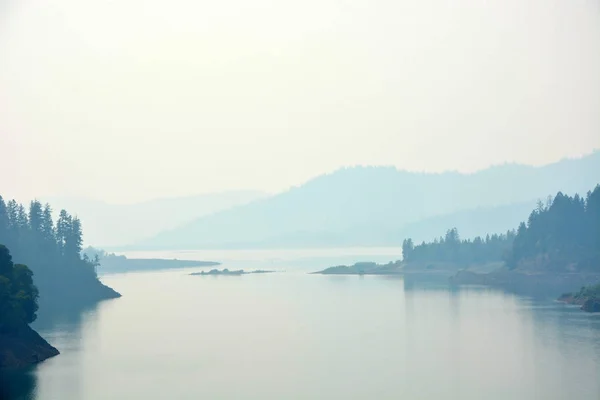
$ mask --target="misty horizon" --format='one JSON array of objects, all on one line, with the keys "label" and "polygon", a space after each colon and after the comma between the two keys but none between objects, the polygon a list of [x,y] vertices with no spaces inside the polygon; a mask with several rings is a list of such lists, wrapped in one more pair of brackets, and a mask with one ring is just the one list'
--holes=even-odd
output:
[{"label": "misty horizon", "polygon": [[193,192],[181,195],[169,195],[118,202],[119,201],[108,201],[102,198],[97,198],[81,195],[70,196],[66,195],[39,195],[32,198],[5,196],[25,203],[36,199],[50,202],[66,200],[82,200],[101,203],[108,205],[121,206],[125,206],[164,201],[169,201],[184,198],[199,198],[208,195],[249,194],[255,195],[257,199],[264,197],[274,196],[301,186],[318,178],[336,174],[341,171],[355,169],[367,168],[386,169],[392,169],[401,173],[405,173],[423,175],[441,175],[446,174],[471,175],[503,167],[523,167],[538,168],[559,163],[563,161],[577,160],[600,152],[599,148],[574,156],[566,156],[540,164],[531,164],[506,161],[502,163],[493,164],[471,171],[463,171],[456,169],[449,169],[437,171],[412,170],[393,165],[366,165],[362,164],[352,165],[345,165],[338,167],[333,170],[320,173],[305,180],[297,183],[291,183],[287,186],[277,191],[269,191],[260,188],[240,189],[234,189],[211,192]]},{"label": "misty horizon", "polygon": [[87,2],[64,0],[50,3],[8,0],[0,8],[0,133],[0,169],[13,171],[0,179],[4,194],[21,199],[55,195],[82,196],[117,203],[131,203],[147,199],[243,189],[275,193],[346,165],[391,165],[411,171],[437,172],[447,170],[471,172],[506,161],[539,166],[566,157],[577,157],[600,147],[600,4],[590,1],[538,0],[497,0],[484,3],[468,0],[453,5],[439,0],[341,3],[331,0],[296,3],[260,0],[251,4],[239,0],[211,3],[178,0],[169,5],[156,1]]},{"label": "misty horizon", "polygon": [[600,400],[600,5],[600,0],[269,0],[173,1],[0,0],[0,400],[264,399]]}]

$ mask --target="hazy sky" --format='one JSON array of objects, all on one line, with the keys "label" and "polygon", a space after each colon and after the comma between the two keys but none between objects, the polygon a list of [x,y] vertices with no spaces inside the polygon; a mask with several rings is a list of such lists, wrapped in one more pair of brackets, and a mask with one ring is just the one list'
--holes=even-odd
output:
[{"label": "hazy sky", "polygon": [[600,0],[356,0],[272,0],[170,1],[0,0],[0,194],[20,198],[57,195],[85,196],[117,202],[235,189],[278,191],[344,165],[365,164],[392,164],[404,169],[435,171],[450,169],[471,171],[506,161],[542,164],[600,149]]}]

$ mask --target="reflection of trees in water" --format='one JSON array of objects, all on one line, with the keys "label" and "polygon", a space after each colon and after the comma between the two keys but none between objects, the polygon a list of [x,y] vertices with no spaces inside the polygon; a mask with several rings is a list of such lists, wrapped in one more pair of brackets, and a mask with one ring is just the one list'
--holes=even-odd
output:
[{"label": "reflection of trees in water", "polygon": [[65,327],[69,331],[73,331],[79,329],[85,316],[96,311],[100,303],[96,302],[86,303],[80,303],[66,302],[54,303],[49,302],[40,304],[40,311],[36,320],[31,326],[38,331],[49,331],[54,329],[58,326]]},{"label": "reflection of trees in water", "polygon": [[581,363],[585,362],[584,358],[593,359],[591,364],[600,366],[600,318],[596,315],[582,311],[578,306],[572,306],[556,302],[545,302],[537,300],[532,300],[529,308],[531,316],[535,323],[536,334],[541,340],[544,345],[551,346],[557,349],[564,357],[571,356],[576,353]]},{"label": "reflection of trees in water", "polygon": [[[454,286],[444,277],[421,274],[407,274],[403,277],[405,322],[403,336],[407,358],[413,360],[430,356],[426,351],[430,343],[444,342],[442,348],[446,357],[451,360],[452,368],[446,371],[453,385],[474,371],[473,365],[494,369],[494,362],[507,368],[499,373],[514,390],[522,392],[524,397],[514,398],[533,398],[533,393],[539,393],[541,398],[566,398],[597,399],[600,394],[600,317],[582,312],[577,308],[558,303],[546,295],[546,288],[538,288],[528,296],[526,285],[518,284],[508,290],[483,286]],[[488,354],[486,360],[495,360],[479,364],[478,357]],[[449,386],[450,392],[460,393],[460,386]],[[417,368],[427,368],[426,362],[417,364]],[[444,362],[444,356],[440,355],[440,362]],[[473,357],[478,351],[481,356]]]},{"label": "reflection of trees in water", "polygon": [[450,276],[446,274],[411,273],[404,275],[404,285],[405,291],[414,290],[428,290],[433,291],[438,290],[455,292],[456,293],[468,291],[485,291],[516,295],[544,301],[553,301],[563,293],[572,291],[578,288],[586,282],[575,279],[548,276],[537,279],[529,279],[525,277],[516,276],[511,279],[501,279],[498,284],[483,285],[473,284],[475,285],[453,284],[450,283]]},{"label": "reflection of trees in water", "polygon": [[9,371],[0,373],[0,400],[31,400],[35,399],[35,392],[37,381],[33,368],[28,368],[30,369],[15,371]]},{"label": "reflection of trees in water", "polygon": [[448,292],[452,294],[456,294],[460,291],[459,287],[450,284],[449,276],[445,274],[407,273],[402,276],[405,292],[409,292],[414,290],[423,291],[439,291]]},{"label": "reflection of trees in water", "polygon": [[[61,352],[57,357],[27,369],[0,373],[0,400],[36,400],[45,386],[44,382],[48,382],[52,377],[41,370],[46,367],[46,363],[53,363],[62,364],[60,358],[78,357],[77,351],[70,347],[74,336],[78,337],[83,335],[83,328],[93,326],[99,308],[103,302],[87,304],[55,304],[45,303],[37,319],[31,326]],[[66,383],[75,391],[77,386],[81,379],[77,376],[70,374]],[[74,342],[80,343],[80,339]]]},{"label": "reflection of trees in water", "polygon": [[[530,297],[524,297],[520,300],[524,306],[519,311],[523,319],[528,321],[529,328],[531,363],[535,366],[537,379],[544,381],[546,376],[560,375],[559,383],[550,382],[558,398],[600,398],[600,348],[600,317],[582,311],[578,308],[549,300],[542,300]],[[545,363],[539,363],[538,355],[544,355]]]},{"label": "reflection of trees in water", "polygon": [[[412,351],[410,347],[419,341],[412,325],[422,318],[427,318],[427,308],[435,304],[436,311],[450,314],[449,324],[456,326],[461,324],[461,312],[468,315],[467,308],[480,301],[486,302],[495,297],[505,306],[495,301],[500,318],[508,318],[513,323],[508,326],[498,326],[499,331],[508,338],[515,334],[520,336],[517,350],[525,364],[524,371],[528,374],[526,379],[532,379],[541,384],[552,385],[559,375],[566,384],[544,389],[548,391],[555,390],[559,398],[570,398],[575,391],[580,394],[579,398],[596,398],[600,392],[600,382],[597,378],[600,374],[600,318],[596,315],[583,312],[579,308],[562,304],[554,301],[556,289],[552,287],[537,287],[519,282],[507,288],[498,288],[483,286],[454,286],[444,277],[421,274],[404,275],[405,313],[407,320],[405,335],[409,345],[407,351]],[[451,329],[445,338],[450,342],[464,340],[464,333],[458,337],[459,329]],[[450,351],[457,352],[452,356],[459,360],[462,354],[452,347]],[[438,299],[432,301],[432,296]],[[462,364],[457,363],[457,369]]]}]

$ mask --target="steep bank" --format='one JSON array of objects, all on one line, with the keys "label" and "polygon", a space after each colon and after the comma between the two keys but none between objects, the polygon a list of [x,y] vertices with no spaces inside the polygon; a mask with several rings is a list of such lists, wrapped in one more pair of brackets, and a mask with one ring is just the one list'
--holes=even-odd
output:
[{"label": "steep bank", "polygon": [[36,313],[38,309],[38,289],[33,283],[33,272],[25,265],[13,263],[11,254],[5,246],[0,245],[0,369],[11,369],[24,367],[44,360],[58,354],[58,350],[51,346],[36,332],[28,325],[37,319]]},{"label": "steep bank", "polygon": [[35,331],[26,324],[18,329],[9,333],[0,333],[0,370],[22,368],[45,360],[59,354],[58,350],[52,346]]}]

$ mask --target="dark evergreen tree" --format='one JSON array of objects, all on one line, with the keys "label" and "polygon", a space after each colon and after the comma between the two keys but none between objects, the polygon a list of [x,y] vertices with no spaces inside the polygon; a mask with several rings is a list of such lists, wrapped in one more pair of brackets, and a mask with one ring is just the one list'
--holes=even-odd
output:
[{"label": "dark evergreen tree", "polygon": [[59,218],[56,225],[56,234],[57,246],[59,251],[62,255],[66,255],[65,250],[66,246],[67,238],[71,229],[71,216],[64,209],[60,211]]},{"label": "dark evergreen tree", "polygon": [[403,241],[402,249],[403,255],[404,260],[410,261],[412,257],[412,253],[414,249],[414,244],[411,238],[408,238]]},{"label": "dark evergreen tree", "polygon": [[40,202],[35,200],[30,203],[29,214],[29,223],[31,230],[35,233],[37,238],[41,238],[43,218],[43,213],[42,206]]},{"label": "dark evergreen tree", "polygon": [[3,198],[0,195],[0,243],[8,243],[9,231],[9,218],[7,208]]},{"label": "dark evergreen tree", "polygon": [[49,247],[54,247],[55,245],[56,237],[55,239],[54,225],[52,217],[52,210],[49,204],[46,204],[43,211],[41,231],[42,231],[42,236],[44,240],[48,245],[53,245]]},{"label": "dark evergreen tree", "polygon": [[69,222],[67,234],[65,238],[65,254],[70,257],[74,257],[79,258],[81,254],[83,241],[82,236],[81,223],[79,218],[69,216],[68,220]]},{"label": "dark evergreen tree", "polygon": [[600,185],[597,186],[593,192],[589,192],[586,198],[586,218],[587,224],[586,229],[586,233],[589,238],[588,245],[592,250],[590,255],[591,261],[600,266]]},{"label": "dark evergreen tree", "polygon": [[37,288],[33,285],[32,272],[27,266],[20,264],[14,264],[9,250],[4,246],[0,244],[0,333],[2,333],[17,329],[23,325],[33,322],[36,318],[38,292]]},{"label": "dark evergreen tree", "polygon": [[[29,223],[27,212],[22,204],[17,205],[17,216],[16,225],[19,232],[24,234],[28,231]],[[24,236],[26,235],[22,235],[20,236]]]},{"label": "dark evergreen tree", "polygon": [[18,219],[18,212],[19,204],[14,200],[10,200],[7,204],[8,226],[8,236],[6,244],[9,248],[15,248],[18,243],[19,232]]}]

